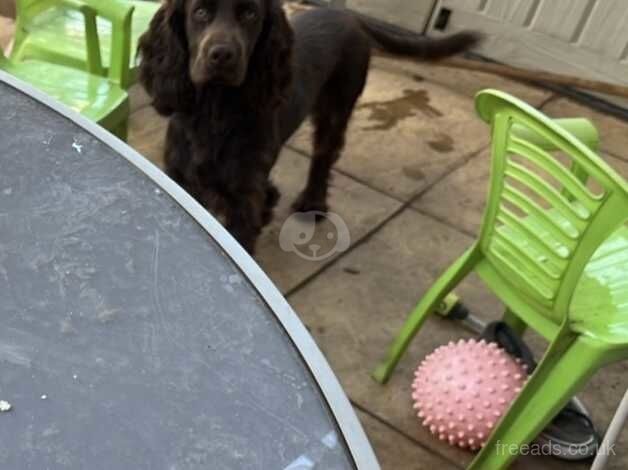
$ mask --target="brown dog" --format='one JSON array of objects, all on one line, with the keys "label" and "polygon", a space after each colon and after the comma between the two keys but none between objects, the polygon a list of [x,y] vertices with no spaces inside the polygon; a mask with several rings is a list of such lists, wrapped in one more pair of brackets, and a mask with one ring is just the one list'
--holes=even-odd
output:
[{"label": "brown dog", "polygon": [[345,132],[356,102],[363,90],[368,72],[372,45],[378,45],[388,52],[427,59],[444,57],[463,51],[477,42],[478,34],[462,33],[436,40],[397,30],[379,22],[343,10],[315,9],[296,15],[290,26],[278,0],[165,0],[139,44],[141,58],[140,79],[150,95],[158,112],[171,117],[167,135],[165,162],[167,173],[213,213],[224,215],[227,228],[250,253],[263,226],[270,221],[279,194],[268,177],[282,146],[309,114],[315,125],[314,152],[307,185],[293,206],[298,211],[327,211],[328,174],[343,148]]}]

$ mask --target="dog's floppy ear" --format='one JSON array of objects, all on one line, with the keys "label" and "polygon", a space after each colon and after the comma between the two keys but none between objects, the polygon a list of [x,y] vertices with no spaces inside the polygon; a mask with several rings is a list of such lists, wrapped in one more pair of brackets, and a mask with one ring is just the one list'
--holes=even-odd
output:
[{"label": "dog's floppy ear", "polygon": [[153,105],[158,112],[164,115],[169,115],[174,112],[193,107],[195,99],[195,89],[189,77],[188,65],[189,61],[189,55],[185,29],[185,23],[184,0],[164,0],[162,4],[151,21],[148,31],[142,35],[139,42],[138,49],[140,60],[139,79],[153,100]]},{"label": "dog's floppy ear", "polygon": [[251,58],[248,75],[250,98],[260,109],[267,106],[276,107],[285,100],[292,76],[291,60],[293,40],[293,31],[287,19],[280,0],[266,0],[266,11],[263,29],[257,42]]}]

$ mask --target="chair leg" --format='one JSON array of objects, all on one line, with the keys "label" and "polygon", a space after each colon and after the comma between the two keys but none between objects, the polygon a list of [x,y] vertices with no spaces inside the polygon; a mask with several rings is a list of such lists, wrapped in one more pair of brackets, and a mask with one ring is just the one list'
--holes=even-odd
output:
[{"label": "chair leg", "polygon": [[477,263],[478,257],[476,248],[471,248],[450,267],[434,284],[423,297],[410,315],[389,349],[386,359],[376,367],[372,375],[376,381],[383,384],[387,382],[399,361],[409,346],[411,341],[421,327],[428,315],[434,311],[439,304],[469,273]]},{"label": "chair leg", "polygon": [[528,325],[524,321],[508,308],[506,308],[503,317],[503,321],[510,326],[510,328],[522,338]]},{"label": "chair leg", "polygon": [[544,428],[587,381],[595,371],[604,364],[605,355],[589,343],[585,338],[571,338],[560,339],[552,345],[532,376],[505,416],[501,420],[484,447],[471,463],[467,470],[499,470],[507,468],[510,464]]}]

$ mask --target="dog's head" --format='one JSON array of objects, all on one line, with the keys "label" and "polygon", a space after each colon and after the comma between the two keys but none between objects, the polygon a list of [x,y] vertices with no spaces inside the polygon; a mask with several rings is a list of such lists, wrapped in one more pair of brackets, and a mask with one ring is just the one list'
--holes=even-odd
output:
[{"label": "dog's head", "polygon": [[262,30],[265,13],[262,0],[189,0],[185,5],[185,29],[190,55],[189,72],[194,84],[203,85],[209,82],[221,83],[230,86],[239,86],[244,82],[250,57]]},{"label": "dog's head", "polygon": [[[279,0],[165,0],[153,19],[149,29],[140,39],[139,50],[141,60],[140,69],[140,80],[154,99],[155,107],[164,114],[192,108],[198,91],[206,87],[219,86],[234,88],[245,87],[254,89],[256,93],[247,93],[249,100],[269,100],[276,106],[290,80],[290,56],[292,41],[292,33]],[[263,106],[269,103],[254,103]]]}]

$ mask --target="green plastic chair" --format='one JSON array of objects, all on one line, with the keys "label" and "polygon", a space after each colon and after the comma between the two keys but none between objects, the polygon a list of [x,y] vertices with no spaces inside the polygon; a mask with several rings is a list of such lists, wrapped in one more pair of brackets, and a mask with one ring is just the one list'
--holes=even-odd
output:
[{"label": "green plastic chair", "polygon": [[[9,60],[0,52],[0,69],[30,84],[101,125],[122,139],[126,140],[130,108],[128,94],[123,88],[129,77],[129,52],[130,30],[133,7],[129,6],[124,9],[112,8],[109,2],[68,0],[54,1],[68,9],[72,8],[86,18],[87,24],[94,25],[98,17],[104,17],[113,24],[112,43],[119,45],[119,50],[128,51],[124,53],[111,53],[109,70],[105,77],[76,69],[35,59],[26,59],[22,61]],[[100,56],[93,44],[88,43],[86,52],[90,69],[100,67]]]},{"label": "green plastic chair", "polygon": [[[120,84],[126,89],[136,80],[137,70],[134,52],[137,48],[138,39],[147,29],[151,19],[159,7],[159,2],[133,0],[16,0],[17,11],[15,40],[11,56],[13,61],[22,61],[28,59],[35,59],[88,71],[94,74],[108,76],[110,64],[117,62],[120,56],[126,57],[130,71]],[[133,10],[130,32],[130,40],[123,42],[116,41],[115,29],[121,26],[114,21],[123,16],[131,6]],[[95,18],[80,9],[82,5],[87,5],[101,13]]]},{"label": "green plastic chair", "polygon": [[381,383],[385,383],[425,319],[470,272],[477,273],[490,290],[506,305],[505,321],[521,333],[529,326],[551,342],[538,367],[469,468],[480,470],[505,469],[517,455],[506,451],[511,445],[520,446],[533,440],[598,369],[628,356],[628,184],[582,141],[594,148],[598,139],[596,129],[585,119],[552,120],[516,98],[495,90],[485,90],[476,96],[476,108],[481,118],[492,126],[492,164],[489,196],[478,240],[431,287],[411,314],[389,350],[387,358],[374,372],[374,378]]}]

